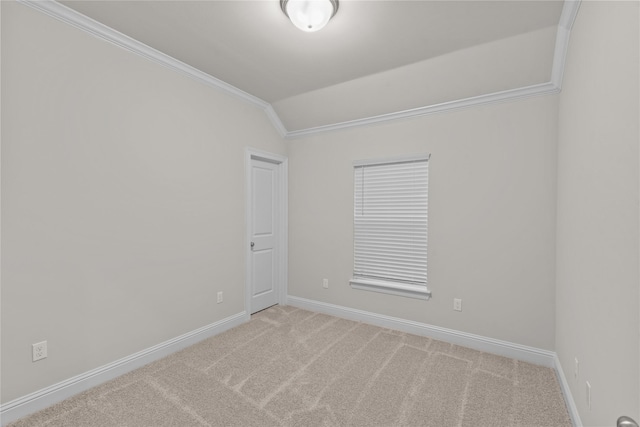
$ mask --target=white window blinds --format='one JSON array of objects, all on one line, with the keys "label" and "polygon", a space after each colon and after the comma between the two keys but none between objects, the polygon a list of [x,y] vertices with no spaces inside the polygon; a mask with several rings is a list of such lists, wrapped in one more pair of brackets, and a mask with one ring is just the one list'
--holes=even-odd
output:
[{"label": "white window blinds", "polygon": [[395,161],[385,163],[355,164],[354,214],[354,282],[360,284],[365,283],[372,284],[378,287],[412,291],[422,294],[427,294],[427,223],[428,179],[428,155],[418,159]]}]

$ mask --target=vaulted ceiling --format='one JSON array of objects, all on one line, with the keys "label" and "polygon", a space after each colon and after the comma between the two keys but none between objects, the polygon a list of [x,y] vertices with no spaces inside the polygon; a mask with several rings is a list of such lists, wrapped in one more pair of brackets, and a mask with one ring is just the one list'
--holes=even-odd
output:
[{"label": "vaulted ceiling", "polygon": [[283,125],[285,134],[324,128],[433,107],[504,92],[545,85],[552,80],[558,48],[558,30],[562,25],[564,2],[559,0],[463,1],[341,0],[338,12],[325,28],[315,33],[306,33],[295,28],[281,10],[278,0],[189,1],[185,0],[163,1],[62,1],[65,6],[255,97],[264,102]]}]

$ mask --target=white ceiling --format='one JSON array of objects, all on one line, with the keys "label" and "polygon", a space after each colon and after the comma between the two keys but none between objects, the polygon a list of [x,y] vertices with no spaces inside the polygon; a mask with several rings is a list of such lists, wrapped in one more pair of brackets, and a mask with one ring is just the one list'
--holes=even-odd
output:
[{"label": "white ceiling", "polygon": [[[337,14],[325,28],[315,33],[305,33],[294,27],[280,9],[279,0],[191,1],[187,0],[159,1],[78,0],[61,2],[68,7],[271,104],[280,103],[283,110],[288,100],[369,76],[381,74],[473,47],[558,25],[563,6],[562,0],[459,1],[341,0]],[[553,55],[553,46],[546,56]]]}]

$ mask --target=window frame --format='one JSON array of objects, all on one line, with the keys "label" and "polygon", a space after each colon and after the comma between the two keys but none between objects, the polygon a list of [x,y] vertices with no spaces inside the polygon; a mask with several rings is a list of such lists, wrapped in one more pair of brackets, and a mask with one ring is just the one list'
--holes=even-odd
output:
[{"label": "window frame", "polygon": [[[357,196],[356,179],[356,175],[358,168],[379,166],[406,163],[425,162],[427,168],[426,172],[427,178],[427,188],[425,216],[427,222],[425,232],[428,231],[428,165],[431,155],[429,154],[420,154],[413,156],[398,157],[370,160],[361,160],[353,162],[354,174],[353,190],[354,192],[354,203],[353,218],[354,222],[353,237],[354,249],[353,247],[354,264],[352,277],[349,282],[351,287],[355,289],[370,291],[425,300],[429,300],[432,295],[428,288],[426,278],[427,268],[426,259],[424,264],[425,274],[425,283],[421,284],[407,283],[398,281],[367,277],[359,277],[356,273],[356,200]],[[428,241],[428,233],[426,233],[425,240],[425,246]]]}]

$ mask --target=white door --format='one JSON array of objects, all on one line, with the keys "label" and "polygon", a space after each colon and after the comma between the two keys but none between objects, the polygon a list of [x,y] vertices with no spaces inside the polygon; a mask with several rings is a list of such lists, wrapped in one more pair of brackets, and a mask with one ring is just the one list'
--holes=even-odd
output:
[{"label": "white door", "polygon": [[278,198],[279,178],[279,169],[277,164],[251,158],[250,231],[250,313],[254,313],[278,303],[279,261],[280,252],[278,246],[279,202]]}]

